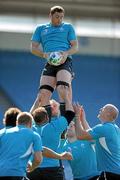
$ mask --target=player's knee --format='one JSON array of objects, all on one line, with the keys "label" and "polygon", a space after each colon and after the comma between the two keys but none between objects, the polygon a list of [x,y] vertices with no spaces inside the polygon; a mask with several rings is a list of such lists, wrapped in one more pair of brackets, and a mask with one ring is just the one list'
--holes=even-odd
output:
[{"label": "player's knee", "polygon": [[62,81],[57,81],[57,85],[56,83],[57,88],[65,86],[63,87],[69,87],[70,86],[68,82]]},{"label": "player's knee", "polygon": [[46,90],[52,93],[53,93],[54,89],[52,86],[48,85],[42,85],[41,87],[40,85],[39,91],[40,89],[39,94],[44,93],[46,93]]},{"label": "player's knee", "polygon": [[53,94],[54,88],[48,85],[42,85],[39,89],[38,96],[37,97],[39,104],[43,105],[47,103],[48,103],[49,99],[50,99],[52,92]]},{"label": "player's knee", "polygon": [[69,83],[62,81],[58,81],[57,84],[57,91],[59,95],[64,91],[66,87],[68,88],[70,86]]}]

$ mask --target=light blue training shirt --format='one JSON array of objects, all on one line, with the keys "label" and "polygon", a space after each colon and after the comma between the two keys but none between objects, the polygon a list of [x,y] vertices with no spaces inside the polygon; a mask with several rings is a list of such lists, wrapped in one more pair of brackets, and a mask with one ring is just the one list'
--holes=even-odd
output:
[{"label": "light blue training shirt", "polygon": [[[41,134],[41,137],[43,146],[45,146],[55,151],[56,152],[58,151],[58,147],[60,142],[61,133],[67,128],[68,124],[68,123],[65,117],[61,116],[59,117],[55,117],[51,118],[51,119],[50,123],[48,123],[45,125],[41,127],[40,126],[36,126],[36,131]],[[55,159],[49,158],[44,157],[42,162],[39,167],[41,168],[42,167],[59,167],[60,165],[59,160]]]},{"label": "light blue training shirt", "polygon": [[75,31],[73,27],[70,23],[62,23],[58,26],[54,26],[50,23],[47,24],[43,24],[36,27],[35,31],[32,36],[31,40],[37,42],[41,44],[44,52],[64,51],[70,49],[71,45],[70,46],[70,41],[78,39],[76,37]]},{"label": "light blue training shirt", "polygon": [[97,159],[98,167],[100,171],[112,172],[113,173],[120,174],[120,128],[113,122],[108,122],[106,123],[97,125],[93,128],[89,132],[92,137],[92,138],[96,140],[96,147]]},{"label": "light blue training shirt", "polygon": [[96,155],[95,148],[95,144],[93,142],[82,140],[77,140],[73,142],[69,142],[67,139],[64,144],[62,143],[63,144],[60,149],[63,151],[65,151],[65,150],[72,153],[73,157],[73,160],[68,161],[71,167],[73,175],[73,177],[79,179],[84,180],[88,180],[88,179],[93,177],[99,175],[99,173],[97,169]]},{"label": "light blue training shirt", "polygon": [[21,125],[13,128],[5,129],[1,130],[0,133],[0,177],[3,176],[26,176],[26,166],[29,159],[32,154],[33,150],[34,152],[38,151],[42,151],[42,144],[40,136],[35,132],[34,132],[29,128],[24,127],[26,126]]}]

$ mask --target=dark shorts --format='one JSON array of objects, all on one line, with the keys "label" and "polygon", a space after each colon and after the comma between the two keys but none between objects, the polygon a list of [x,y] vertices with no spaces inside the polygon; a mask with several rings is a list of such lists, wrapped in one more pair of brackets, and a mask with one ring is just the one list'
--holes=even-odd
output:
[{"label": "dark shorts", "polygon": [[107,180],[105,179],[110,180],[120,180],[120,174],[117,174],[109,172],[102,172],[99,178],[97,179],[100,180]]},{"label": "dark shorts", "polygon": [[15,176],[3,176],[5,177],[0,177],[0,180],[29,180],[29,179],[25,177]]},{"label": "dark shorts", "polygon": [[64,180],[64,169],[61,167],[50,167],[48,168],[36,168],[33,172],[29,173],[28,173],[27,177],[31,180],[40,180],[38,179],[43,180]]},{"label": "dark shorts", "polygon": [[[87,179],[90,180],[98,180],[96,179],[100,176],[94,176],[94,177]],[[73,179],[76,180],[80,180],[82,179],[76,178]]]},{"label": "dark shorts", "polygon": [[72,65],[72,59],[68,57],[64,64],[57,66],[53,66],[47,63],[44,68],[42,72],[42,75],[51,76],[56,77],[57,72],[61,70],[66,70],[71,73],[72,77],[74,73],[73,74]]},{"label": "dark shorts", "polygon": [[91,178],[87,179],[90,180],[98,180],[96,179],[100,176],[98,175],[96,176],[95,176]]}]

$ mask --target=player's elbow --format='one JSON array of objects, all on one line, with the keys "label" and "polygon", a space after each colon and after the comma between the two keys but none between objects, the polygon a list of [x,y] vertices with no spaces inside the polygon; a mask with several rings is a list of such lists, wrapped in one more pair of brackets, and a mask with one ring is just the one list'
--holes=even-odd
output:
[{"label": "player's elbow", "polygon": [[39,47],[39,44],[35,42],[32,42],[30,46],[30,50],[32,54],[35,54]]}]

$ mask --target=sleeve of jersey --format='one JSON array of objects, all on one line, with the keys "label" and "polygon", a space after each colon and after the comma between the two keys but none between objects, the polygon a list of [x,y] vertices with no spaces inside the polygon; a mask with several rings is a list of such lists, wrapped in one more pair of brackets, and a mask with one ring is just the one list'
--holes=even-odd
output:
[{"label": "sleeve of jersey", "polygon": [[57,131],[61,133],[67,128],[68,124],[68,123],[65,117],[61,116],[57,119],[56,123],[56,127]]},{"label": "sleeve of jersey", "polygon": [[32,36],[31,41],[39,42],[40,44],[41,40],[41,34],[42,26],[38,26],[35,30]]},{"label": "sleeve of jersey", "polygon": [[58,152],[61,153],[65,151],[66,151],[66,149],[64,145],[66,141],[66,139],[60,139],[60,142],[58,148]]},{"label": "sleeve of jersey", "polygon": [[34,152],[38,151],[42,151],[43,150],[42,147],[42,141],[40,135],[38,133],[34,132],[33,141],[33,148]]},{"label": "sleeve of jersey", "polygon": [[69,28],[68,39],[69,41],[76,40],[77,39],[75,31],[72,25],[70,23]]},{"label": "sleeve of jersey", "polygon": [[95,140],[100,138],[101,137],[105,137],[106,133],[106,127],[104,125],[100,124],[98,125],[97,125],[91,129],[87,131],[89,132],[88,133],[92,136],[93,140],[94,138]]}]

